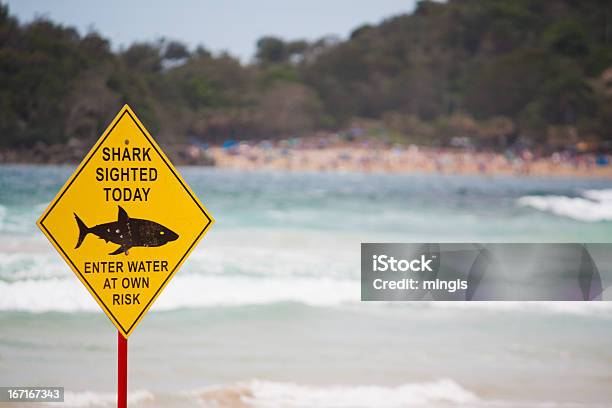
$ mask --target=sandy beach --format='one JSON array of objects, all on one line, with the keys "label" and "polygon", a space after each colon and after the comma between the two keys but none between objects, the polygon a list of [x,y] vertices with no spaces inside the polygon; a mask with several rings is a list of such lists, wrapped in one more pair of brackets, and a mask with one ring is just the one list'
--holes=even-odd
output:
[{"label": "sandy beach", "polygon": [[439,149],[413,146],[405,147],[372,147],[360,144],[342,144],[321,148],[311,146],[292,148],[288,147],[252,145],[241,143],[230,148],[212,147],[207,150],[206,154],[213,158],[216,166],[247,171],[258,170],[325,172],[352,172],[406,174],[512,175],[519,176],[551,176],[576,177],[612,178],[612,167],[607,156],[597,156],[593,154],[571,155],[567,153],[555,153],[549,156],[540,157],[527,150],[514,154],[502,154],[494,152],[481,152],[464,149]]},{"label": "sandy beach", "polygon": [[[509,176],[612,178],[611,154],[563,150],[546,155],[527,149],[512,149],[503,153],[491,150],[479,150],[472,148],[440,148],[412,145],[392,145],[373,139],[347,141],[340,137],[327,136],[289,139],[274,141],[228,141],[221,145],[208,145],[203,143],[183,144],[160,144],[175,166],[208,166],[245,171],[260,170],[286,172],[368,173],[379,174],[415,174]],[[49,164],[78,163],[90,146],[84,142],[27,150],[0,150],[0,164]]]}]

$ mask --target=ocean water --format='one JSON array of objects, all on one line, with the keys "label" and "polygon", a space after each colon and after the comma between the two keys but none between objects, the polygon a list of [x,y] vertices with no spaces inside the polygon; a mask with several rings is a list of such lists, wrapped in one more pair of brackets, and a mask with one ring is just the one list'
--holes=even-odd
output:
[{"label": "ocean water", "polygon": [[[202,168],[185,168],[180,171],[218,221],[184,265],[130,339],[129,384],[131,407],[503,407],[612,407],[612,303],[360,303],[360,242],[609,242],[612,238],[612,181],[600,180],[446,176],[242,172]],[[74,169],[68,166],[1,166],[0,175],[0,386],[34,385],[65,386],[67,407],[111,407],[115,405],[116,363],[116,330],[35,226],[35,221]]]}]

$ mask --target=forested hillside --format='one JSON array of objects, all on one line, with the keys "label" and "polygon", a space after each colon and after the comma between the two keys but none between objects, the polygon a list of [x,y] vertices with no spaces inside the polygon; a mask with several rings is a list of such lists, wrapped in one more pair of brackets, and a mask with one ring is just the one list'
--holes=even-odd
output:
[{"label": "forested hillside", "polygon": [[228,54],[213,54],[204,48],[190,49],[179,42],[166,40],[135,44],[115,52],[104,37],[94,32],[81,36],[76,30],[42,19],[25,25],[13,18],[7,5],[0,8],[0,147],[11,148],[27,147],[38,143],[57,144],[73,139],[89,140],[97,137],[124,102],[131,105],[149,129],[161,142],[170,143],[194,140],[217,143],[226,139],[265,139],[304,135],[319,130],[342,130],[359,121],[376,124],[394,141],[444,145],[454,136],[469,136],[482,146],[504,148],[518,141],[545,146],[570,145],[582,141],[601,146],[612,140],[612,3],[604,0],[550,0],[546,1],[452,0],[445,3],[420,1],[412,14],[393,17],[375,26],[358,27],[346,41],[328,37],[312,42],[265,37],[258,41],[255,60],[247,65]]}]

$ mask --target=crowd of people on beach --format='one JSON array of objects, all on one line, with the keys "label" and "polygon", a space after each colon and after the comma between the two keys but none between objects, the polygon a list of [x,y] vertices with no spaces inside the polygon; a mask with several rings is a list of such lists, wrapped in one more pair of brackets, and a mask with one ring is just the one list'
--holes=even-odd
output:
[{"label": "crowd of people on beach", "polygon": [[609,155],[601,153],[583,152],[564,150],[547,155],[543,155],[526,147],[499,152],[473,148],[429,147],[413,145],[390,144],[374,139],[349,140],[338,137],[325,137],[295,138],[272,142],[267,140],[254,142],[228,140],[220,146],[210,147],[206,146],[204,154],[212,158],[216,166],[246,170],[260,169],[294,171],[353,172],[408,173],[467,174],[499,175],[562,175],[607,176],[612,175],[612,168]]},{"label": "crowd of people on beach", "polygon": [[[333,133],[302,137],[297,137],[278,140],[250,140],[246,141],[228,140],[218,145],[212,145],[196,140],[186,144],[168,145],[164,146],[172,161],[179,165],[213,166],[243,170],[392,173],[459,174],[538,176],[557,176],[612,177],[611,152],[573,147],[554,150],[524,146],[509,148],[504,151],[480,148],[470,144],[440,147],[388,142],[379,138],[369,138],[364,135],[351,133],[347,135]],[[0,150],[0,163],[78,163],[85,153],[87,147],[84,143],[71,140],[67,145],[37,146],[26,151]]]}]

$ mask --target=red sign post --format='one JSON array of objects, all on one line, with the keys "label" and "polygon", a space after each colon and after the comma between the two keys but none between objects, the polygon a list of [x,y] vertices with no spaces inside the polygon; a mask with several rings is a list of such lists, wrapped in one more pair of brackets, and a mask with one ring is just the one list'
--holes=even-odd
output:
[{"label": "red sign post", "polygon": [[124,337],[122,333],[118,331],[118,383],[117,406],[119,408],[127,408],[127,364],[128,344],[128,340]]}]

